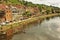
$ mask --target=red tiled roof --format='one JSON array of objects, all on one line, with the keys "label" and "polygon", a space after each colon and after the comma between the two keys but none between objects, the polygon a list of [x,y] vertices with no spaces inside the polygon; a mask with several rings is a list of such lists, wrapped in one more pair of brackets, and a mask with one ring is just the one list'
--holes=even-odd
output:
[{"label": "red tiled roof", "polygon": [[17,8],[21,8],[21,5],[11,5]]},{"label": "red tiled roof", "polygon": [[7,5],[1,4],[0,5],[0,10],[5,10]]},{"label": "red tiled roof", "polygon": [[17,9],[24,8],[24,9],[27,8],[23,5],[15,5],[15,7],[19,8]]}]

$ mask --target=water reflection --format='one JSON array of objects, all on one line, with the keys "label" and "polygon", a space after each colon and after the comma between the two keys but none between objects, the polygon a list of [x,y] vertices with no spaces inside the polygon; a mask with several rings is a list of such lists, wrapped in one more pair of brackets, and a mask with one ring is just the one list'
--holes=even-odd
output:
[{"label": "water reflection", "polygon": [[30,28],[26,28],[25,31],[25,33],[18,34],[14,36],[12,40],[60,40],[60,17],[56,17],[54,18],[49,20],[45,20],[40,24],[36,23],[38,24],[30,25]]}]

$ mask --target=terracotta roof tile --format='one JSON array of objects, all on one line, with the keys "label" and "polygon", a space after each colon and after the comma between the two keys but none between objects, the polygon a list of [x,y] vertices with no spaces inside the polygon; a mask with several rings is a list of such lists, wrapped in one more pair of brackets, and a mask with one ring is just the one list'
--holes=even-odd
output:
[{"label": "terracotta roof tile", "polygon": [[5,10],[8,6],[3,4],[0,4],[0,10]]}]

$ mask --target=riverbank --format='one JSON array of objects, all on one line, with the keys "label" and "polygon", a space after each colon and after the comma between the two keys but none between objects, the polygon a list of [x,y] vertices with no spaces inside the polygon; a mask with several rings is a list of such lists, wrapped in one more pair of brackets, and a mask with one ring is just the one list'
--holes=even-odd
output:
[{"label": "riverbank", "polygon": [[[41,24],[40,23],[32,24],[32,25],[26,26],[30,28],[25,28],[24,32],[22,32],[14,35],[15,35],[12,37],[12,40],[60,40],[60,17],[55,17],[48,20],[44,20]],[[25,32],[25,33],[24,33]]]},{"label": "riverbank", "polygon": [[0,29],[1,27],[3,31],[7,31],[8,29],[13,28],[19,27],[19,28],[24,26],[22,25],[27,25],[36,21],[41,20],[40,22],[44,19],[48,17],[48,18],[51,17],[60,15],[60,14],[47,14],[49,15],[44,15],[37,17],[30,18],[25,20],[19,21],[18,21],[15,23],[11,23],[6,25],[0,26]]},{"label": "riverbank", "polygon": [[[37,22],[41,23],[44,19],[53,17],[58,16],[60,15],[60,14],[56,14],[58,13],[54,14],[43,15],[36,17],[32,17],[25,20],[15,22],[4,25],[0,25],[0,34],[3,35],[3,36],[5,39],[9,39],[8,40],[12,38],[12,36],[16,33],[23,32],[26,27],[28,28],[28,25],[36,23],[39,23]],[[0,35],[0,38],[1,39],[4,39],[2,38],[1,37]],[[4,37],[4,35],[5,35],[5,36]]]}]

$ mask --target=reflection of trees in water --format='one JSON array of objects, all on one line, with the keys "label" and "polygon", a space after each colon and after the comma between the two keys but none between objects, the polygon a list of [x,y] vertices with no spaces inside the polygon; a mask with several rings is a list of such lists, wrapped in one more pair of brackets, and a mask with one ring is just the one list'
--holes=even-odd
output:
[{"label": "reflection of trees in water", "polygon": [[[58,29],[60,26],[60,18],[58,17],[56,18],[51,19],[48,21],[46,20],[44,21],[40,24],[38,24],[38,23],[27,26],[28,27],[30,27],[25,29],[25,31],[24,29],[25,33],[18,34],[14,36],[12,40],[29,40],[27,39],[32,40],[60,40],[60,38],[58,38],[60,34],[60,33],[55,32],[57,27]],[[49,30],[49,28],[53,29],[55,30]],[[54,31],[53,33],[51,32]],[[60,32],[60,31],[59,30],[59,32]],[[59,34],[59,35],[58,36],[58,34]]]}]

